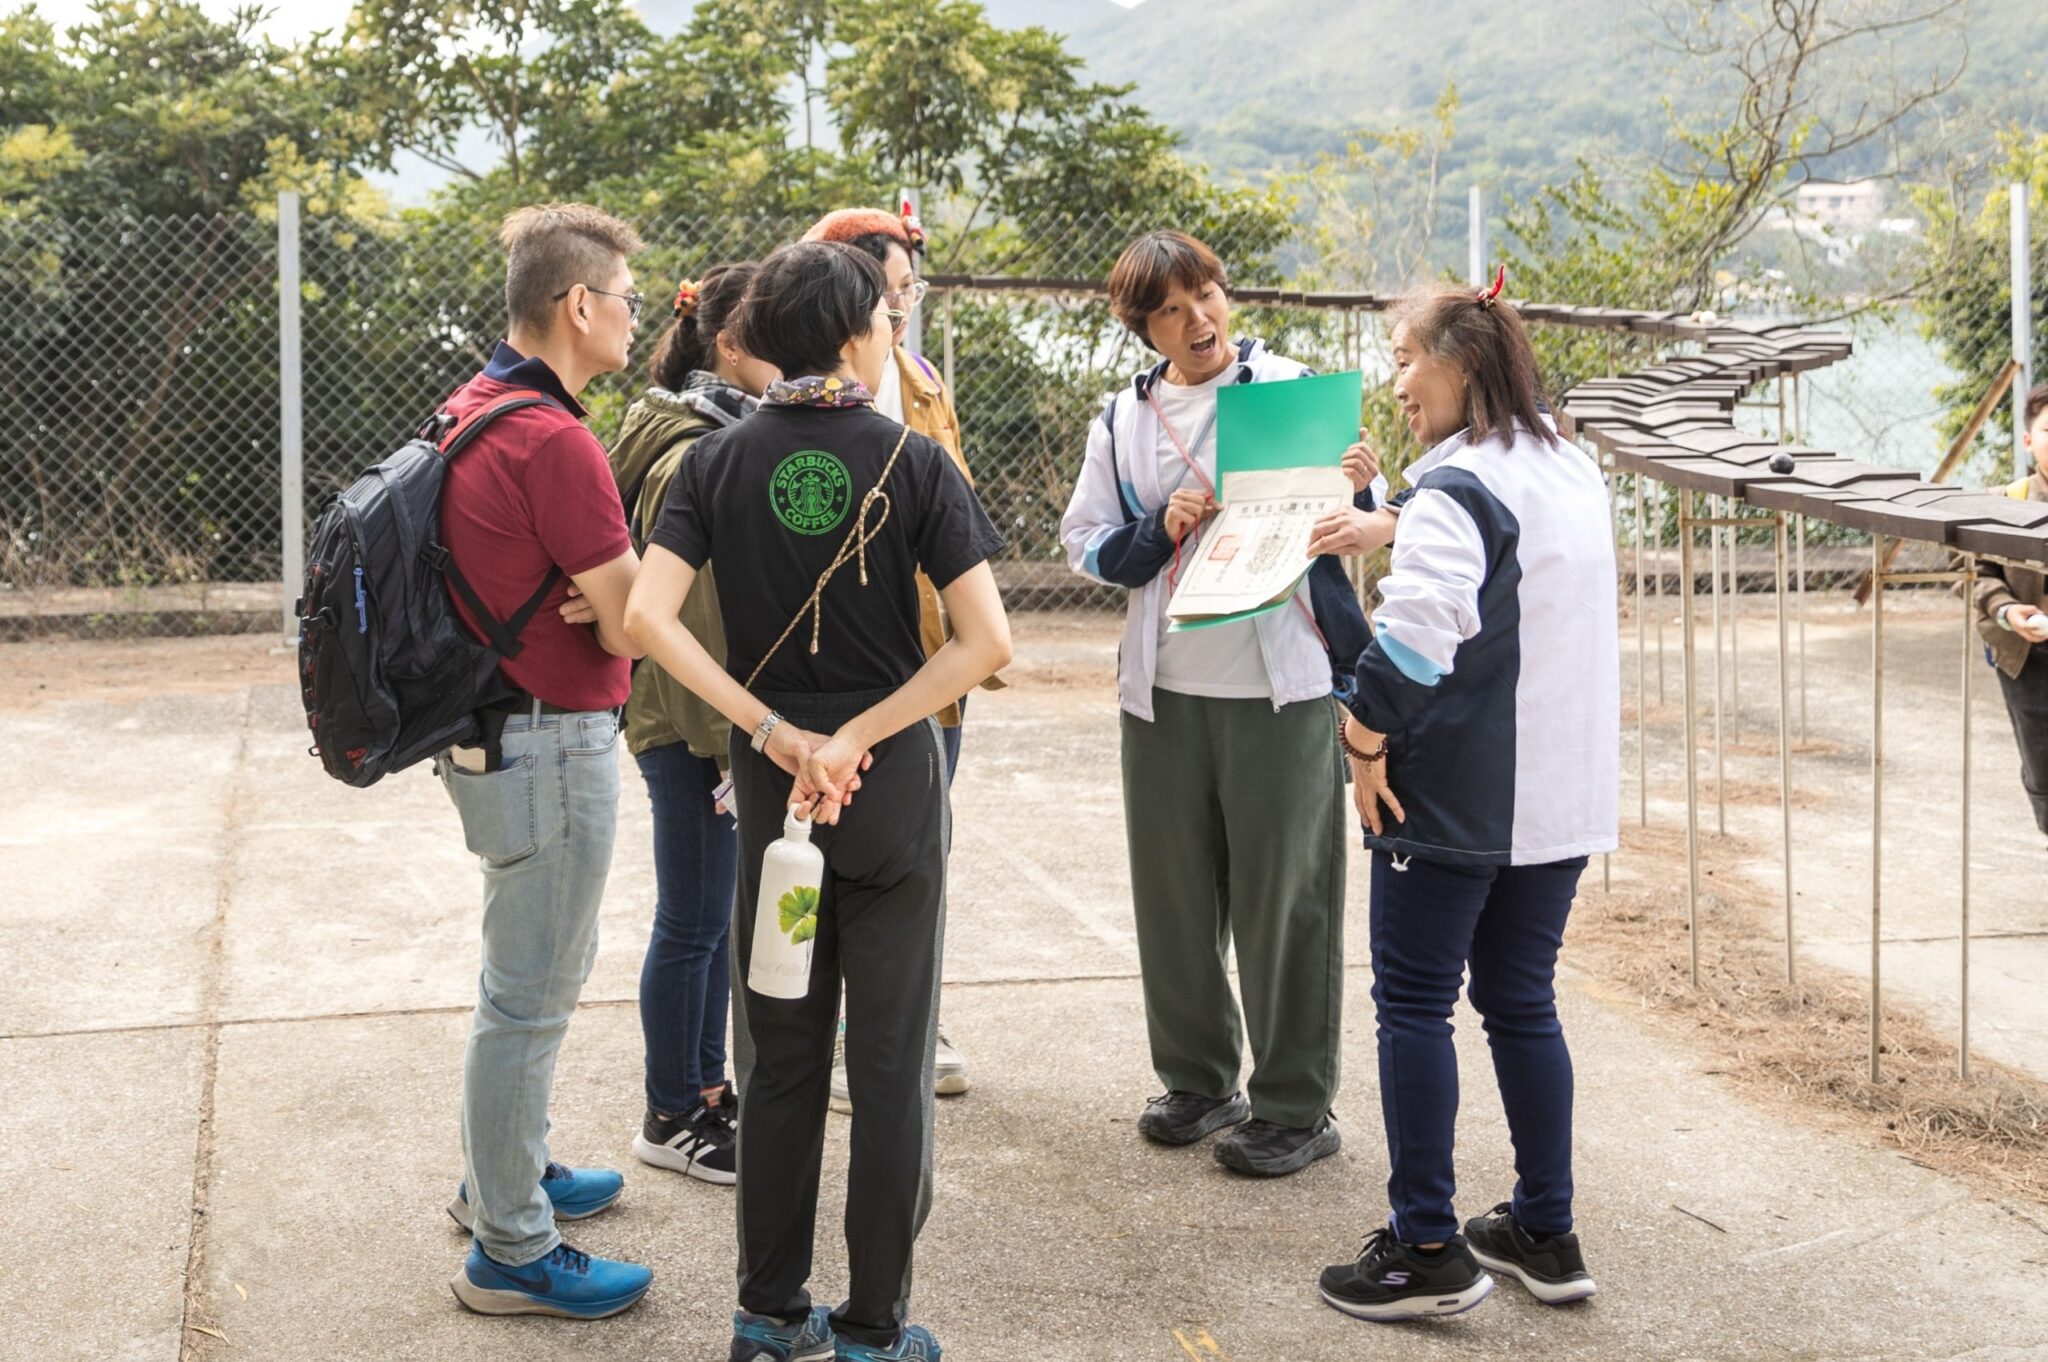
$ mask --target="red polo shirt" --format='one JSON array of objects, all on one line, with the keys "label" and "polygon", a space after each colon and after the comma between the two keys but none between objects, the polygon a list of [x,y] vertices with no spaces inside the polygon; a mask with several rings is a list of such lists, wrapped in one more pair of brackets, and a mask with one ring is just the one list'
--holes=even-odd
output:
[{"label": "red polo shirt", "polygon": [[[620,499],[604,448],[581,422],[585,412],[542,361],[526,358],[501,343],[490,367],[452,395],[444,408],[459,418],[502,398],[536,390],[552,400],[498,417],[447,467],[440,510],[442,544],[496,618],[506,621],[538,588],[552,565],[564,574],[522,633],[523,651],[500,665],[509,682],[549,703],[578,711],[623,706],[631,691],[631,662],[603,651],[593,626],[565,624],[558,612],[574,576],[617,558],[632,546]],[[454,608],[479,639],[485,637],[458,594]]]}]

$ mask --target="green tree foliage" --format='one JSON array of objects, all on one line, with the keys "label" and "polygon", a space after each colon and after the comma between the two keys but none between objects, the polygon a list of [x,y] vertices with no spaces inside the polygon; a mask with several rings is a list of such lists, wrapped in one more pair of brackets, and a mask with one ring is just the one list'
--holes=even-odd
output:
[{"label": "green tree foliage", "polygon": [[[2032,259],[2033,372],[2038,382],[2048,375],[2048,248],[2048,135],[2014,127],[1999,135],[1999,156],[1990,169],[1991,188],[1921,187],[1914,198],[1927,223],[1929,261],[1921,300],[1925,334],[1935,341],[1958,378],[1936,390],[1944,406],[1939,433],[1949,443],[1961,434],[1973,409],[2012,354],[2011,186],[2022,185],[2029,197]],[[2002,411],[1981,432],[1967,464],[1973,476],[1992,481],[2008,479],[2013,458],[2011,428]]]}]

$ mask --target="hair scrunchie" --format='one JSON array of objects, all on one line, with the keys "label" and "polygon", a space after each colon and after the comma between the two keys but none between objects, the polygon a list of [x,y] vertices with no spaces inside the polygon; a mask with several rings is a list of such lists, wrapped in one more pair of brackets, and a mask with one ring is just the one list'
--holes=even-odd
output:
[{"label": "hair scrunchie", "polygon": [[1501,294],[1504,287],[1506,270],[1504,263],[1499,266],[1494,280],[1491,286],[1477,291],[1475,298],[1479,305],[1491,309]]},{"label": "hair scrunchie", "polygon": [[675,316],[680,319],[688,318],[694,315],[698,307],[700,294],[697,281],[686,279],[680,283],[672,305]]}]

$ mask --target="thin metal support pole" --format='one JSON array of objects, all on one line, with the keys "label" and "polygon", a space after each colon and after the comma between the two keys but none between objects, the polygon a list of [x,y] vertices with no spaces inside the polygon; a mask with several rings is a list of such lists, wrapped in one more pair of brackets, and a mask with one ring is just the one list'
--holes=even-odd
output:
[{"label": "thin metal support pole", "polygon": [[1978,665],[1973,584],[1976,576],[1976,560],[1972,554],[1962,560],[1963,641],[1961,685],[1960,862],[1958,1077],[1968,1079],[1971,1075],[1970,1029],[1971,912],[1972,714],[1972,682]]},{"label": "thin metal support pole", "polygon": [[1665,655],[1661,554],[1662,540],[1667,522],[1667,514],[1664,495],[1660,491],[1657,496],[1655,521],[1657,550],[1660,557],[1653,575],[1652,588],[1657,607],[1655,624],[1657,660],[1658,700],[1660,707],[1667,702]]},{"label": "thin metal support pole", "polygon": [[1695,699],[1696,650],[1694,620],[1693,538],[1693,491],[1679,488],[1680,583],[1687,825],[1686,829],[1687,913],[1691,981],[1696,988],[1700,981],[1700,955],[1698,910],[1699,886],[1697,758],[1697,721]]},{"label": "thin metal support pole", "polygon": [[1869,1076],[1872,1083],[1880,1080],[1881,1017],[1882,835],[1883,785],[1882,768],[1883,698],[1883,601],[1884,577],[1883,534],[1873,534],[1872,632],[1871,788],[1872,792],[1870,986],[1869,1017]]},{"label": "thin metal support pole", "polygon": [[277,198],[278,291],[280,520],[282,560],[282,633],[287,644],[295,640],[299,627],[295,602],[303,586],[304,560],[303,383],[302,363],[301,200],[295,191],[284,191]]},{"label": "thin metal support pole", "polygon": [[[1739,611],[1741,596],[1741,582],[1738,565],[1739,527],[1731,523],[1726,527],[1727,543],[1729,647],[1729,715],[1731,722],[1739,726],[1740,718]],[[1732,519],[1736,508],[1733,498],[1723,498],[1723,515]]]},{"label": "thin metal support pole", "polygon": [[1793,864],[1792,805],[1790,795],[1790,725],[1789,676],[1791,659],[1789,650],[1786,602],[1787,555],[1786,515],[1781,511],[1772,516],[1775,559],[1775,591],[1778,658],[1778,726],[1785,919],[1786,979],[1788,988],[1796,986],[1797,978]]},{"label": "thin metal support pole", "polygon": [[1726,836],[1725,763],[1726,739],[1724,704],[1726,681],[1722,644],[1721,564],[1719,527],[1710,522],[1721,517],[1720,498],[1708,497],[1709,521],[1711,604],[1714,662],[1714,704],[1715,774],[1717,809],[1717,832]]},{"label": "thin metal support pole", "polygon": [[1800,740],[1803,744],[1808,739],[1807,629],[1806,517],[1802,514],[1795,519],[1797,548],[1796,567],[1796,596],[1799,668],[1799,728]]},{"label": "thin metal support pole", "polygon": [[958,404],[958,392],[955,381],[955,293],[949,289],[945,296],[945,305],[942,312],[942,366],[948,398]]},{"label": "thin metal support pole", "polygon": [[1639,819],[1641,826],[1647,828],[1647,776],[1646,713],[1648,706],[1646,682],[1645,594],[1643,478],[1639,473],[1634,479],[1636,673],[1636,706],[1637,710]]}]

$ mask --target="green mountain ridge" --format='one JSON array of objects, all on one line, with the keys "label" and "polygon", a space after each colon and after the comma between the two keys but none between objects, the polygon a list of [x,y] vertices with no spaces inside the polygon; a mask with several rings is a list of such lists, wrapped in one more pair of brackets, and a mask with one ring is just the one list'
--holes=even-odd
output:
[{"label": "green mountain ridge", "polygon": [[[1726,76],[1661,49],[1662,27],[1646,0],[1440,0],[1426,11],[1390,0],[1150,0],[1130,10],[1106,0],[984,0],[991,19],[1005,26],[1039,25],[1064,33],[1095,79],[1137,85],[1136,99],[1184,136],[1189,153],[1220,171],[1253,175],[1310,164],[1320,151],[1338,151],[1355,128],[1423,127],[1446,80],[1456,83],[1462,103],[1445,175],[1519,192],[1567,173],[1576,158],[1636,157],[1659,150],[1667,134],[1666,98],[1681,109],[1702,108],[1730,89]],[[2010,121],[2037,125],[2048,108],[2048,11],[2039,0],[1969,0],[1957,33],[1915,34],[1906,59],[1935,63],[1969,46],[1970,62],[1957,89],[1914,121],[1913,134],[1921,144],[1988,142],[1990,128]],[[1823,168],[1845,177],[1879,166],[1885,148],[1875,145]]]}]

